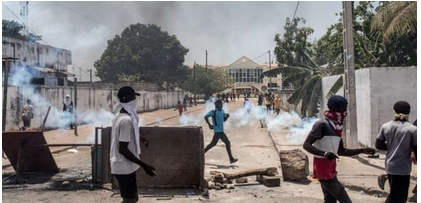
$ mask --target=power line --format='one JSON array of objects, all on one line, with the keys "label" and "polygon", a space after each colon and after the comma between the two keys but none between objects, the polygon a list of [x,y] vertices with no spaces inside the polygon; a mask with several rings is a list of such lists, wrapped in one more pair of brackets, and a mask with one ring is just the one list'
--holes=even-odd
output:
[{"label": "power line", "polygon": [[11,11],[12,15],[13,15],[21,22],[22,22],[20,18],[16,16],[17,15],[13,13],[15,12],[12,12],[3,2],[2,4],[5,8],[6,6],[7,11],[8,9],[10,13]]},{"label": "power line", "polygon": [[55,2],[54,3],[64,8],[81,16],[99,25],[109,29],[113,31],[118,33],[119,31],[116,30],[104,25],[97,21],[81,13],[74,10],[59,3]]},{"label": "power line", "polygon": [[[81,71],[85,72],[84,76],[85,75],[90,76],[90,72],[84,70],[76,64],[72,63],[72,66],[77,68]],[[98,78],[96,79],[101,79],[93,74],[92,76]],[[75,72],[74,74],[76,74]]]},{"label": "power line", "polygon": [[[9,8],[3,3],[1,4],[20,22],[22,23],[22,20]],[[85,72],[84,76],[85,75],[91,76],[90,75],[90,73],[84,70],[80,67],[77,65],[73,63],[72,65],[77,68],[81,71]],[[50,46],[50,44],[44,40],[42,38],[41,41],[42,41],[46,44]],[[33,30],[29,30],[34,34],[37,35]],[[100,79],[100,78],[94,75],[92,75],[98,79]],[[74,74],[76,74],[75,72]]]},{"label": "power line", "polygon": [[[12,11],[3,3],[1,4],[5,7],[6,7],[9,12],[16,17],[16,18],[19,22],[23,23],[23,21],[17,16],[16,15],[13,11]],[[32,33],[36,35],[38,34],[32,30],[30,30],[31,32]],[[41,39],[41,41],[42,41],[48,45],[49,45],[45,40]]]}]

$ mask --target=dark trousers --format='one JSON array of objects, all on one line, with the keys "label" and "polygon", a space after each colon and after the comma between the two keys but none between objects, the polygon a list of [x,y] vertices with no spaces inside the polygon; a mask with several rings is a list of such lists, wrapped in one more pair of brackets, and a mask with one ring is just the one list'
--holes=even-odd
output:
[{"label": "dark trousers", "polygon": [[337,177],[336,176],[332,179],[328,180],[319,180],[324,196],[324,203],[335,203],[338,201],[341,203],[352,203],[352,202],[344,188],[342,184],[338,181]]},{"label": "dark trousers", "polygon": [[407,201],[408,193],[410,182],[410,176],[408,175],[394,175],[388,174],[388,179],[390,187],[390,193],[386,199],[386,203],[404,203]]},{"label": "dark trousers", "polygon": [[269,103],[267,106],[266,104],[267,110],[267,114],[270,114],[271,109],[271,105]]},{"label": "dark trousers", "polygon": [[220,138],[224,143],[225,143],[227,152],[230,160],[234,159],[233,158],[230,147],[230,142],[228,138],[224,132],[217,132],[219,133],[215,133],[211,142],[211,143],[208,144],[205,149],[205,153],[209,150],[216,145]]},{"label": "dark trousers", "polygon": [[31,119],[23,119],[23,127],[28,128],[29,128],[31,123]]},{"label": "dark trousers", "polygon": [[137,187],[136,180],[136,172],[132,172],[134,173],[124,175],[114,174],[119,184],[120,191],[121,195],[122,198],[127,199],[138,199]]}]

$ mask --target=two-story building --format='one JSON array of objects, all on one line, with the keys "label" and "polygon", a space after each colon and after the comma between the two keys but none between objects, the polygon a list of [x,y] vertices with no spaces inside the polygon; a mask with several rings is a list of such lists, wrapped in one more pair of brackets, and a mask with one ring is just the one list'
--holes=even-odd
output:
[{"label": "two-story building", "polygon": [[30,73],[32,77],[28,77],[26,82],[32,84],[58,86],[68,86],[67,76],[74,76],[74,74],[68,72],[68,66],[72,64],[72,56],[71,51],[38,43],[2,36],[2,68],[4,74],[6,66],[11,68],[7,71],[11,74],[19,68],[25,69]]},{"label": "two-story building", "polygon": [[240,92],[242,93],[248,91],[253,95],[261,93],[261,92],[276,91],[283,89],[282,80],[282,74],[277,75],[277,77],[269,77],[259,78],[263,72],[279,67],[277,64],[259,64],[253,61],[245,56],[243,56],[237,60],[229,65],[223,66],[209,66],[212,68],[219,68],[224,70],[233,77],[235,81],[235,85],[231,91],[236,92]]}]

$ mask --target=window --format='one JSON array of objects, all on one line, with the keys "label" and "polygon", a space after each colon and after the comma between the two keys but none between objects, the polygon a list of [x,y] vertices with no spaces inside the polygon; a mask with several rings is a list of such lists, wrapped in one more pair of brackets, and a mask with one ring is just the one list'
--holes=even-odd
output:
[{"label": "window", "polygon": [[64,79],[62,78],[58,78],[58,86],[64,86]]},{"label": "window", "polygon": [[45,79],[43,78],[34,78],[31,80],[31,84],[40,85],[44,85],[45,83]]}]

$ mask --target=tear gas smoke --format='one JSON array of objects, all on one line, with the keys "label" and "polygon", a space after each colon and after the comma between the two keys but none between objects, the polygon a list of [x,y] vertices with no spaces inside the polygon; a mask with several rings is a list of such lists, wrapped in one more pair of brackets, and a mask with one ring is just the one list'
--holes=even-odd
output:
[{"label": "tear gas smoke", "polygon": [[[11,73],[10,80],[10,84],[19,88],[19,91],[22,96],[22,102],[26,104],[26,100],[29,99],[31,100],[34,107],[34,115],[38,116],[43,113],[42,118],[44,118],[46,111],[47,107],[51,105],[51,108],[47,120],[45,124],[45,128],[60,129],[64,129],[68,127],[69,121],[65,117],[64,112],[62,111],[64,98],[56,98],[62,101],[60,102],[55,102],[56,106],[50,101],[43,97],[30,82],[34,76],[25,68],[15,67]],[[101,109],[98,111],[86,109],[74,109],[74,111],[77,111],[78,123],[91,123],[95,125],[102,126],[110,126],[114,116],[111,112]],[[45,92],[48,94],[48,91]],[[66,95],[67,93],[62,94]]]},{"label": "tear gas smoke", "polygon": [[[194,114],[182,114],[181,118],[180,116],[179,124],[182,126],[194,126],[201,125],[204,121],[204,115],[205,115],[210,111],[214,109],[215,109],[214,103],[214,99],[212,98],[211,98],[205,102],[205,108],[200,112],[202,113]],[[223,108],[224,110],[226,107],[226,105],[224,105]]]},{"label": "tear gas smoke", "polygon": [[289,128],[289,132],[287,136],[286,137],[288,141],[288,144],[303,144],[305,140],[312,128],[314,124],[317,120],[320,120],[317,118],[314,117],[310,118],[306,118],[302,119],[301,123],[297,126],[292,126],[294,127]]}]

